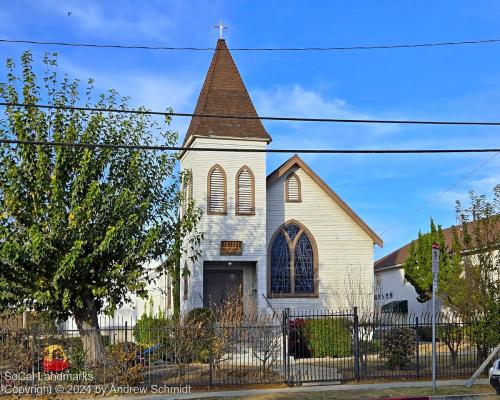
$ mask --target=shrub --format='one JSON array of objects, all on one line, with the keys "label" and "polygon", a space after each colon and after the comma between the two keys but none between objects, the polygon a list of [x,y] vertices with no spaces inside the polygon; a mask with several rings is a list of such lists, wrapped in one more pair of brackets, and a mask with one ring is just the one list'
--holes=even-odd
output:
[{"label": "shrub", "polygon": [[185,320],[185,325],[191,326],[194,324],[200,324],[208,328],[212,327],[215,322],[215,317],[211,309],[207,308],[195,308],[187,313]]},{"label": "shrub", "polygon": [[353,355],[353,339],[349,328],[350,324],[350,320],[343,318],[320,318],[316,319],[307,319],[305,325],[304,332],[312,357],[346,357]]},{"label": "shrub", "polygon": [[386,332],[383,339],[382,354],[387,360],[389,366],[400,369],[404,367],[410,363],[415,353],[416,348],[415,333],[412,329],[406,328],[393,328]]},{"label": "shrub", "polygon": [[117,343],[107,348],[106,361],[106,373],[113,377],[114,383],[118,385],[136,386],[144,380],[144,374],[145,370],[144,359],[140,356],[141,352],[140,346],[132,343]]},{"label": "shrub", "polygon": [[360,345],[361,353],[368,354],[378,354],[380,350],[380,342],[377,340],[374,339],[370,340],[362,340],[360,341]]},{"label": "shrub", "polygon": [[146,310],[136,324],[133,331],[133,335],[136,342],[145,346],[151,346],[163,342],[167,334],[166,329],[167,327],[171,326],[171,320],[167,318],[164,311],[159,310],[157,314],[153,314],[153,304],[151,301],[149,314]]},{"label": "shrub", "polygon": [[416,331],[418,335],[420,341],[425,342],[431,342],[432,340],[432,328],[429,326],[419,326],[417,330]]},{"label": "shrub", "polygon": [[311,354],[306,336],[304,331],[305,327],[305,320],[300,318],[293,320],[289,321],[289,339],[288,341],[289,353],[296,358],[307,358],[311,357]]},{"label": "shrub", "polygon": [[205,362],[210,358],[210,350],[214,337],[215,317],[211,309],[207,308],[195,308],[186,314],[185,323],[186,329],[191,330],[190,335],[193,341],[191,350],[193,358],[198,361]]},{"label": "shrub", "polygon": [[88,370],[86,364],[87,351],[84,350],[82,344],[78,345],[74,345],[69,348],[68,353],[69,362],[70,366],[70,370],[71,374],[78,376]]}]

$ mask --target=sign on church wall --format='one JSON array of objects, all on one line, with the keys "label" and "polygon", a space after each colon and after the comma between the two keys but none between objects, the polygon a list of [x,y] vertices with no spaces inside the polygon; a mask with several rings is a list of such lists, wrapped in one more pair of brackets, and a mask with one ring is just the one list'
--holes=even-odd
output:
[{"label": "sign on church wall", "polygon": [[221,241],[220,246],[220,255],[225,256],[237,256],[242,255],[242,241]]}]

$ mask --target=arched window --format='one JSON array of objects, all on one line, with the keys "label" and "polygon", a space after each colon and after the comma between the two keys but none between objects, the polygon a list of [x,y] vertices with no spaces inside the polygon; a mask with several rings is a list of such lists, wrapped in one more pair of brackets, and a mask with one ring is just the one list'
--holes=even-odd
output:
[{"label": "arched window", "polygon": [[301,202],[301,183],[299,178],[296,174],[292,172],[286,179],[285,184],[285,190],[286,202]]},{"label": "arched window", "polygon": [[292,296],[303,297],[318,296],[317,278],[318,270],[318,258],[317,249],[314,239],[308,230],[301,224],[296,221],[289,221],[278,229],[271,240],[269,252],[269,293],[270,297],[288,297]]},{"label": "arched window", "polygon": [[207,208],[208,214],[226,214],[226,175],[224,171],[221,166],[215,164],[210,170],[208,174],[208,201]]},{"label": "arched window", "polygon": [[236,175],[236,180],[235,184],[236,190],[236,214],[241,215],[255,215],[255,183],[254,176],[251,170],[247,166],[243,166]]}]

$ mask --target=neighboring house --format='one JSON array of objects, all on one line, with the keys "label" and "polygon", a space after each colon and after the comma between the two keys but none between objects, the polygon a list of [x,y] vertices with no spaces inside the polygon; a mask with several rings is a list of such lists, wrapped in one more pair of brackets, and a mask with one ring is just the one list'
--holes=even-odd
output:
[{"label": "neighboring house", "polygon": [[[203,118],[194,116],[191,121],[183,145],[190,148],[210,148],[214,151],[184,151],[180,158],[181,169],[190,171],[192,180],[185,186],[186,196],[205,212],[198,229],[207,235],[201,245],[202,256],[194,263],[187,259],[181,263],[191,272],[183,281],[181,289],[183,312],[198,307],[213,307],[220,304],[232,293],[243,297],[245,305],[254,305],[259,310],[279,310],[287,307],[298,309],[346,308],[350,306],[344,286],[349,274],[368,301],[363,302],[373,308],[373,245],[383,245],[381,238],[371,229],[360,218],[302,159],[295,155],[266,177],[266,154],[262,152],[237,152],[243,148],[265,150],[272,138],[258,119]],[[220,38],[195,108],[195,114],[258,116],[224,39]],[[235,149],[235,152],[216,152],[219,148]]]},{"label": "neighboring house", "polygon": [[[376,262],[375,263],[375,280],[374,297],[376,308],[383,311],[393,311],[402,313],[417,314],[427,313],[432,311],[431,300],[421,304],[417,300],[417,292],[410,282],[405,279],[403,265],[405,260],[408,255],[410,244],[408,244]],[[441,303],[438,303],[438,311],[440,308]]]},{"label": "neighboring house", "polygon": [[[417,292],[410,282],[405,279],[404,272],[404,264],[409,255],[410,248],[412,241],[404,246],[381,258],[374,263],[375,287],[374,299],[377,308],[383,311],[395,311],[412,314],[428,313],[432,312],[432,302],[419,303],[417,300]],[[452,246],[454,226],[442,230],[446,246],[449,250]],[[437,305],[437,311],[443,311],[442,301],[438,298]],[[474,257],[474,252],[464,250],[463,254],[472,254]],[[467,224],[469,229],[473,229],[473,222]],[[494,250],[494,256],[499,250]]]}]

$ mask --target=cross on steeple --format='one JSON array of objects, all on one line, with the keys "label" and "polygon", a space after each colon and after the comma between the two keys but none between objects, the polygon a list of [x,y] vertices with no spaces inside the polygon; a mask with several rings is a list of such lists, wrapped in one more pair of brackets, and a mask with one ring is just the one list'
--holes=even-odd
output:
[{"label": "cross on steeple", "polygon": [[214,28],[218,28],[219,30],[219,39],[223,39],[223,30],[228,28],[227,26],[223,25],[222,21],[218,23],[220,24],[214,26]]}]

